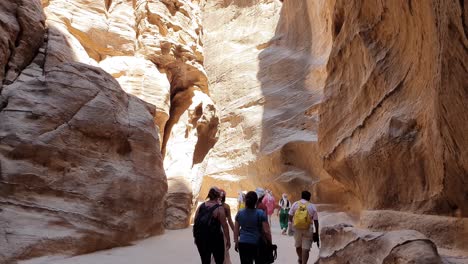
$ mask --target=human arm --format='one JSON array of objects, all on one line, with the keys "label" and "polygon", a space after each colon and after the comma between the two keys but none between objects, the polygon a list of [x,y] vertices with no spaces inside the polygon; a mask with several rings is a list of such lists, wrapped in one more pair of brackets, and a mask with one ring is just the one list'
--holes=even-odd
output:
[{"label": "human arm", "polygon": [[[194,220],[194,222],[196,218],[197,219],[199,212],[201,206],[199,206],[196,211],[195,213]],[[196,241],[194,236],[194,244],[196,244]]]},{"label": "human arm", "polygon": [[292,206],[289,211],[288,222],[291,223],[293,222],[293,218],[294,214],[297,209],[297,202],[295,202]]},{"label": "human arm", "polygon": [[234,230],[234,224],[232,220],[230,206],[228,204],[224,204],[225,208],[226,208],[225,213],[226,211],[226,216],[229,226],[232,230],[233,232]]},{"label": "human arm", "polygon": [[315,232],[313,233],[317,235],[318,238],[319,228],[319,221],[318,220],[314,220]]},{"label": "human arm", "polygon": [[262,223],[262,227],[264,235],[268,242],[271,244],[272,242],[271,230],[269,225],[268,221],[263,221]]},{"label": "human arm", "polygon": [[234,232],[234,239],[235,247],[235,251],[238,252],[238,242],[240,231],[240,225],[238,221],[235,221]]},{"label": "human arm", "polygon": [[224,237],[225,235],[226,244],[226,248],[229,249],[231,245],[230,241],[230,237],[229,228],[226,220],[226,216],[225,211],[223,206],[217,208],[219,220],[223,229]]}]

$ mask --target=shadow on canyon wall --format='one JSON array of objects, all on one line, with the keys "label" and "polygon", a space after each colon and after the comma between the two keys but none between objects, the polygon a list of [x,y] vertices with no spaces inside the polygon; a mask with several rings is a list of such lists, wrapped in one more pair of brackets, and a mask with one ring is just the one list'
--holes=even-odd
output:
[{"label": "shadow on canyon wall", "polygon": [[[303,1],[297,2],[285,1],[281,9],[279,19],[274,36],[269,42],[257,47],[262,50],[258,57],[259,67],[257,78],[261,83],[261,88],[264,99],[264,106],[261,141],[258,151],[259,163],[270,163],[267,171],[261,173],[269,173],[263,178],[268,180],[262,184],[281,192],[287,192],[294,197],[298,197],[303,189],[313,190],[313,198],[316,202],[345,203],[344,198],[349,195],[340,184],[334,181],[323,168],[322,159],[319,152],[317,139],[318,121],[318,109],[323,93],[323,82],[326,75],[325,70],[330,42],[327,42],[327,32],[323,29],[328,27],[328,21],[320,17],[327,15],[329,5],[322,3],[315,3],[311,1]],[[317,25],[311,22],[317,20]]]}]

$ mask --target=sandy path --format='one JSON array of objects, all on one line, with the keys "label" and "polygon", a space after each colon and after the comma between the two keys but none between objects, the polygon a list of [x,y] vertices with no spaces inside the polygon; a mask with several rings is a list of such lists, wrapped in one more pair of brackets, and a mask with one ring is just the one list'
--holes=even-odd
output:
[{"label": "sandy path", "polygon": [[[63,256],[49,257],[44,257],[22,262],[19,264],[167,264],[165,263],[183,264],[200,263],[199,256],[193,241],[191,228],[181,230],[167,231],[164,235],[153,237],[137,242],[132,246],[117,248],[69,258],[64,258]],[[279,227],[278,218],[274,217],[272,226],[273,242],[278,245],[278,258],[275,263],[285,264],[296,263],[297,257],[295,253],[293,237],[282,236]],[[239,256],[232,248],[230,251],[232,264],[240,264]],[[313,263],[318,254],[318,250],[316,244],[314,244],[309,263]]]}]

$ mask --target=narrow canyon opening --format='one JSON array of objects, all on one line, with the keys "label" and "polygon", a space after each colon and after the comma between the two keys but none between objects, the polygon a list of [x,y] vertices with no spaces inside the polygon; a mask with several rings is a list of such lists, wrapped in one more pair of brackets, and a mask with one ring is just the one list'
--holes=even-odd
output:
[{"label": "narrow canyon opening", "polygon": [[[468,115],[468,44],[466,23],[468,5],[465,1],[281,0],[7,0],[0,3],[0,195],[0,263],[40,264],[97,263],[199,263],[191,232],[194,212],[214,185],[226,191],[233,219],[237,213],[239,192],[261,187],[272,191],[277,201],[285,192],[292,202],[300,199],[301,190],[309,190],[319,213],[321,248],[313,246],[310,263],[468,263]],[[273,240],[279,247],[278,263],[292,263],[297,260],[293,238],[282,234],[275,216],[272,225]],[[230,249],[232,263],[239,263],[239,255]]]}]

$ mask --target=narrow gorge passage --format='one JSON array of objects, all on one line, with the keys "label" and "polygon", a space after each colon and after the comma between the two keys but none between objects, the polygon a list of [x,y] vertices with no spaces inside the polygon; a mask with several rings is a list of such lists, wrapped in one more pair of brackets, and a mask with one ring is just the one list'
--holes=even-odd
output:
[{"label": "narrow gorge passage", "polygon": [[[260,187],[271,190],[277,200],[286,192],[292,202],[298,200],[303,189],[310,191],[319,213],[321,246],[319,251],[314,243],[310,263],[435,264],[468,263],[468,117],[468,28],[468,1],[280,0],[1,0],[0,9],[0,264],[177,263],[200,263],[191,230],[195,211],[213,185],[224,189],[234,217],[236,213],[238,193]],[[273,242],[279,246],[277,263],[297,263],[293,237],[282,235],[276,217],[273,221]],[[232,263],[239,263],[239,256],[232,248],[230,252]]]}]

